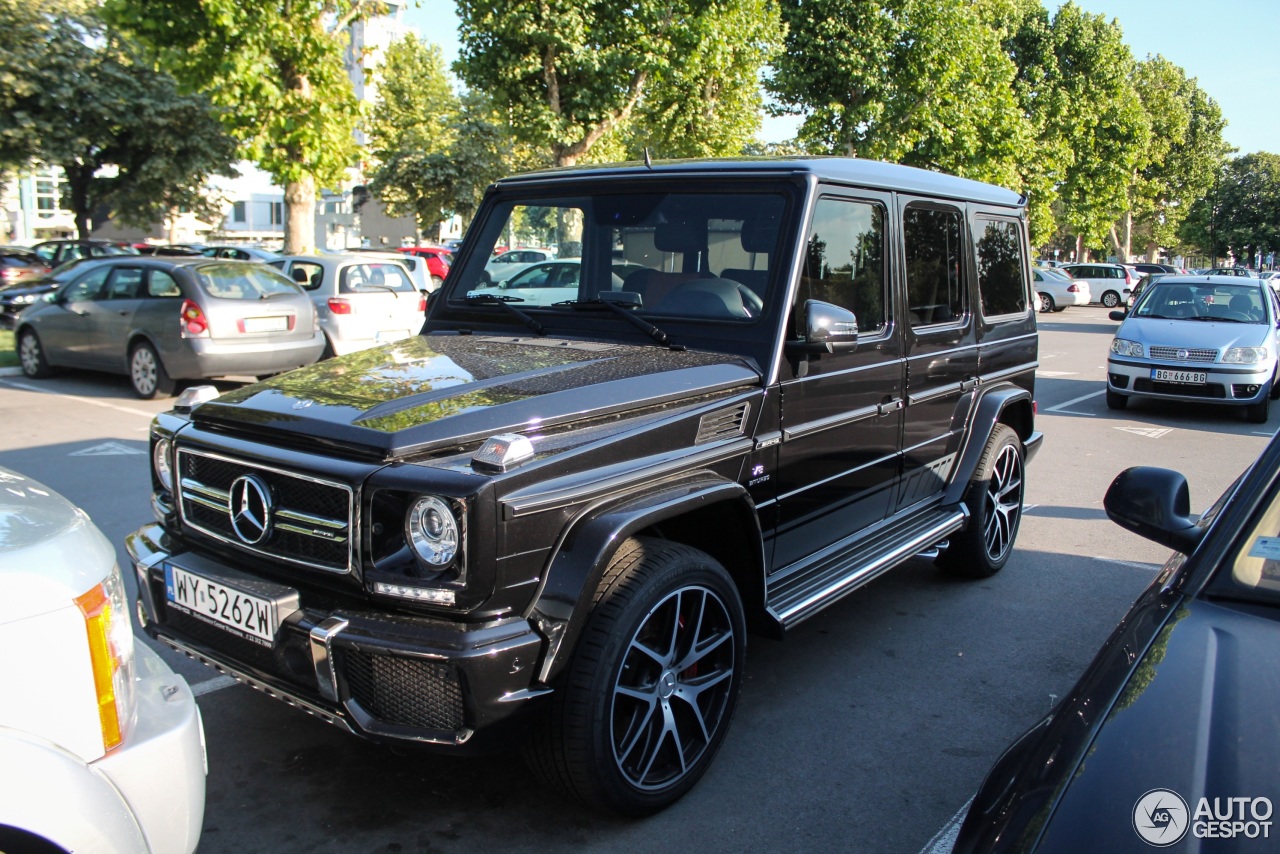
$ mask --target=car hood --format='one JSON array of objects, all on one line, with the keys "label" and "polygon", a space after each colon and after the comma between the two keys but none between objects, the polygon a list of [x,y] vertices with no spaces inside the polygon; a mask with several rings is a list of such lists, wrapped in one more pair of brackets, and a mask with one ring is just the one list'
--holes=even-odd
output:
[{"label": "car hood", "polygon": [[234,391],[195,408],[192,421],[218,429],[283,434],[365,456],[394,459],[465,445],[503,432],[548,431],[587,419],[612,418],[760,384],[762,375],[742,358],[723,354],[585,340],[478,335],[431,335],[418,337],[332,359]]},{"label": "car hood", "polygon": [[1264,324],[1225,322],[1210,322],[1180,319],[1130,318],[1125,320],[1117,333],[1117,337],[1140,342],[1147,345],[1193,349],[1219,349],[1235,347],[1256,347],[1265,344],[1270,329]]},{"label": "car hood", "polygon": [[[1170,789],[1183,799],[1193,817],[1200,797],[1225,799],[1235,797],[1276,797],[1275,769],[1280,766],[1280,743],[1275,734],[1275,709],[1280,706],[1280,672],[1272,664],[1280,627],[1272,614],[1254,614],[1236,607],[1192,599],[1177,608],[1140,660],[1063,795],[1043,835],[1038,851],[1096,850],[1098,839],[1132,839],[1125,851],[1144,847],[1133,830],[1135,804],[1152,789]],[[1199,842],[1189,831],[1180,846],[1188,850]]]}]

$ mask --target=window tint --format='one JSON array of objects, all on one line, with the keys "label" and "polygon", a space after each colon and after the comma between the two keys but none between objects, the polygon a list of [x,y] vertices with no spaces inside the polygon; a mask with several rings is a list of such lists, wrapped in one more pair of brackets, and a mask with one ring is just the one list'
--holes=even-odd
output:
[{"label": "window tint", "polygon": [[953,209],[910,207],[904,218],[904,238],[909,316],[912,327],[952,322],[962,319],[966,313],[966,292],[964,283],[962,237],[963,232],[960,212]]},{"label": "window tint", "polygon": [[227,299],[250,300],[299,292],[297,286],[272,267],[258,264],[238,262],[202,265],[194,271],[201,286],[210,297]]},{"label": "window tint", "polygon": [[1023,275],[1023,255],[1019,229],[1016,223],[978,218],[976,224],[978,233],[975,247],[978,275],[978,286],[983,315],[987,317],[1025,312],[1027,304]]},{"label": "window tint", "polygon": [[109,299],[136,299],[140,297],[143,272],[140,268],[130,267],[117,267],[114,271],[107,290]]},{"label": "window tint", "polygon": [[152,297],[178,297],[182,295],[177,283],[171,274],[162,270],[151,270],[148,285],[148,295]]},{"label": "window tint", "polygon": [[68,302],[77,302],[98,299],[102,296],[107,279],[111,272],[110,268],[103,267],[93,270],[69,286],[66,296]]},{"label": "window tint", "polygon": [[[821,300],[852,311],[857,319],[860,334],[885,329],[888,313],[885,292],[884,253],[885,211],[877,204],[823,198],[819,200],[814,211],[812,227],[807,239],[804,271],[797,297],[797,307],[802,307],[806,300]],[[797,312],[797,322],[802,322],[803,312]]]},{"label": "window tint", "polygon": [[324,271],[322,265],[305,262],[294,262],[290,272],[292,280],[308,291],[316,289],[324,282]]},{"label": "window tint", "polygon": [[342,269],[340,277],[340,290],[344,293],[378,291],[388,291],[403,292],[415,290],[406,269],[397,262],[384,262],[382,263],[368,263],[351,265]]}]

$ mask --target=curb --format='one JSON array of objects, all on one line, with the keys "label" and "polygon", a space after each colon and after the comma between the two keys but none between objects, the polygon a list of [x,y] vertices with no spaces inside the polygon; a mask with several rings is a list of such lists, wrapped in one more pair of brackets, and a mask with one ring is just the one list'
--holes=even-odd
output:
[{"label": "curb", "polygon": [[21,368],[16,366],[12,367],[6,367],[0,368],[0,377],[17,376],[21,376],[23,373]]}]

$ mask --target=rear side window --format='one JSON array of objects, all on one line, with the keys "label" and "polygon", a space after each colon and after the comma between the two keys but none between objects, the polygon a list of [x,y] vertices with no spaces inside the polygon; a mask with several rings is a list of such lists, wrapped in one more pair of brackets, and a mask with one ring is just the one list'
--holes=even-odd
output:
[{"label": "rear side window", "polygon": [[195,269],[196,277],[202,288],[209,296],[222,299],[255,300],[279,295],[300,293],[297,286],[275,269],[263,264],[239,262],[228,262],[219,264],[206,264]]},{"label": "rear side window", "polygon": [[152,270],[149,277],[147,294],[151,297],[161,298],[180,297],[181,292],[176,281],[170,273],[162,270]]},{"label": "rear side window", "polygon": [[[885,210],[878,204],[823,198],[815,206],[811,231],[807,239],[804,271],[797,299],[798,306],[811,299],[833,304],[854,312],[860,333],[875,333],[884,329],[887,323],[886,279],[884,269]],[[797,322],[802,322],[803,313],[797,311]]]},{"label": "rear side window", "polygon": [[1027,304],[1023,273],[1024,267],[1022,245],[1019,229],[1016,222],[976,218],[977,230],[975,248],[978,276],[978,287],[983,315],[987,317],[1026,312]]},{"label": "rear side window", "polygon": [[962,320],[966,313],[967,296],[964,278],[963,224],[960,212],[953,208],[911,206],[904,215],[904,238],[909,319],[913,327],[952,323]]}]

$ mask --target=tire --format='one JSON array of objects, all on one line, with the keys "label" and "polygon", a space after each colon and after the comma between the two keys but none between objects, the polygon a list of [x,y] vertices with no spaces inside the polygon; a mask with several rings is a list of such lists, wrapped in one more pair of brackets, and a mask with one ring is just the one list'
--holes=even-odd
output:
[{"label": "tire", "polygon": [[1114,291],[1109,290],[1104,292],[1101,298],[1101,304],[1105,307],[1109,308],[1114,308],[1120,304],[1120,297],[1118,293]]},{"label": "tire", "polygon": [[1273,372],[1273,376],[1269,393],[1269,399],[1273,400],[1280,399],[1280,367],[1278,367],[1276,372]]},{"label": "tire", "polygon": [[130,353],[129,362],[129,379],[135,394],[142,399],[172,396],[177,384],[166,372],[161,361],[152,345],[145,341],[141,341],[134,346]]},{"label": "tire", "polygon": [[433,293],[441,287],[443,283],[443,278],[435,275],[430,276],[431,286],[431,293]]},{"label": "tire", "polygon": [[34,379],[43,379],[52,376],[54,372],[47,360],[38,336],[34,330],[26,327],[19,335],[17,349],[20,362],[24,375]]},{"label": "tire", "polygon": [[1106,391],[1106,403],[1108,408],[1114,410],[1124,410],[1127,406],[1128,400],[1128,396],[1120,394],[1108,388]]},{"label": "tire", "polygon": [[941,567],[954,574],[977,578],[991,577],[1006,564],[1012,552],[1020,524],[1024,494],[1024,473],[1023,446],[1016,432],[1007,425],[997,424],[990,437],[963,500],[971,515],[967,527],[951,539],[949,547],[939,555],[938,562]]},{"label": "tire", "polygon": [[1265,424],[1269,419],[1269,409],[1271,398],[1270,389],[1260,399],[1257,403],[1252,404],[1245,406],[1245,418],[1249,423],[1260,424]]},{"label": "tire", "polygon": [[1045,292],[1041,292],[1039,295],[1041,300],[1041,311],[1044,313],[1050,313],[1058,310],[1054,301],[1051,295]]},{"label": "tire", "polygon": [[534,772],[547,783],[591,806],[633,816],[651,815],[672,804],[692,788],[710,764],[728,729],[740,688],[745,657],[745,622],[737,588],[722,566],[698,549],[660,539],[634,538],[624,543],[610,564],[596,594],[594,608],[564,673],[558,680],[548,712],[527,743],[524,756]]}]

